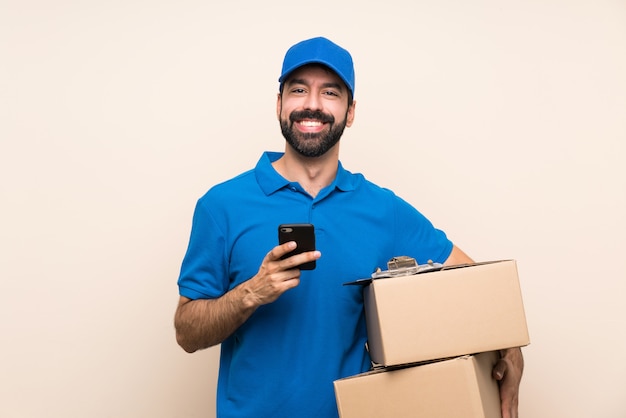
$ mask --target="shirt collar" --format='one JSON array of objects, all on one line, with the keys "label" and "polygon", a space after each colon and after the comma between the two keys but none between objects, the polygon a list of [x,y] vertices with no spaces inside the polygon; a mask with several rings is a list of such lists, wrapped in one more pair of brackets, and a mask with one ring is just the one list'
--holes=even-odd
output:
[{"label": "shirt collar", "polygon": [[[280,158],[285,153],[279,152],[273,152],[267,151],[262,154],[255,168],[255,173],[258,184],[267,196],[289,185],[289,181],[283,177],[273,168],[272,163]],[[344,169],[340,161],[338,163],[338,169],[336,177],[329,187],[332,187],[342,191],[351,191],[355,189],[354,179],[350,172]]]}]

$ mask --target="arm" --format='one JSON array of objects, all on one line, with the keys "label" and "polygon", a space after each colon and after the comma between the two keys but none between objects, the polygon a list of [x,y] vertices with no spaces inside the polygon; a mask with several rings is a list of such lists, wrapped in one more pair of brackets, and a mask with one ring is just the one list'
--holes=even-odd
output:
[{"label": "arm", "polygon": [[231,290],[221,297],[216,299],[203,299],[191,300],[181,295],[175,316],[176,339],[180,346],[189,353],[218,344],[234,332],[257,308],[251,295],[241,285]]},{"label": "arm", "polygon": [[267,254],[262,263],[257,274],[247,281],[230,290],[219,298],[191,300],[181,295],[174,319],[177,343],[187,352],[194,352],[220,343],[229,336],[252,315],[255,310],[261,305],[273,302],[283,293],[299,284],[300,270],[296,268],[300,264],[318,259],[320,255],[319,251],[306,252],[281,260],[282,256],[295,248],[295,242],[289,242],[275,247]]},{"label": "arm", "polygon": [[[519,389],[524,366],[523,356],[520,348],[512,348],[500,351],[501,358],[496,364],[492,372],[492,377],[499,382],[502,414],[502,418],[518,418],[518,411]],[[454,245],[452,251],[444,265],[453,265],[467,263],[473,263],[474,261],[460,249]]]},{"label": "arm", "polygon": [[451,252],[449,256],[444,263],[444,265],[453,265],[470,263],[474,263],[474,261],[458,247],[454,245]]}]

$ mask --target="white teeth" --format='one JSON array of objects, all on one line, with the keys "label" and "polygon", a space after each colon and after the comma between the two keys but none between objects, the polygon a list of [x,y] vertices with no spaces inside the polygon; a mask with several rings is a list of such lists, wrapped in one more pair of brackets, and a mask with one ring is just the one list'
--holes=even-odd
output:
[{"label": "white teeth", "polygon": [[300,124],[307,127],[321,126],[322,124],[321,122],[317,121],[301,121]]}]

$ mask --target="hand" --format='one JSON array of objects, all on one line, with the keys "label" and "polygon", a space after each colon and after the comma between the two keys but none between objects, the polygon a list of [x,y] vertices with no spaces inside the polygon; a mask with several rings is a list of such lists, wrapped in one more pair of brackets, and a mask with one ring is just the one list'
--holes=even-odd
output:
[{"label": "hand", "polygon": [[520,348],[513,348],[501,351],[501,357],[493,368],[492,375],[499,383],[502,414],[502,418],[518,418],[519,388],[523,371],[524,363],[523,357]]},{"label": "hand", "polygon": [[252,298],[253,304],[257,306],[273,302],[286,291],[297,286],[299,282],[301,271],[296,267],[302,264],[319,259],[322,254],[318,251],[314,251],[306,252],[289,257],[283,260],[280,258],[296,248],[296,243],[291,241],[274,247],[265,257],[256,275],[242,285],[247,293],[247,297]]}]

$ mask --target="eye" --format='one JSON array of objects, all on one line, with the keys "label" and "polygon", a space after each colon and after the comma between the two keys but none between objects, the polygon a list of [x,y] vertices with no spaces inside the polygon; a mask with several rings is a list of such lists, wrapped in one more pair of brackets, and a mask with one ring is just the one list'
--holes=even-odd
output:
[{"label": "eye", "polygon": [[300,87],[291,89],[291,92],[297,94],[301,94],[305,93],[305,89],[303,88],[298,88]]},{"label": "eye", "polygon": [[324,96],[325,95],[336,97],[340,96],[339,95],[336,91],[332,90],[328,90],[323,92]]}]

